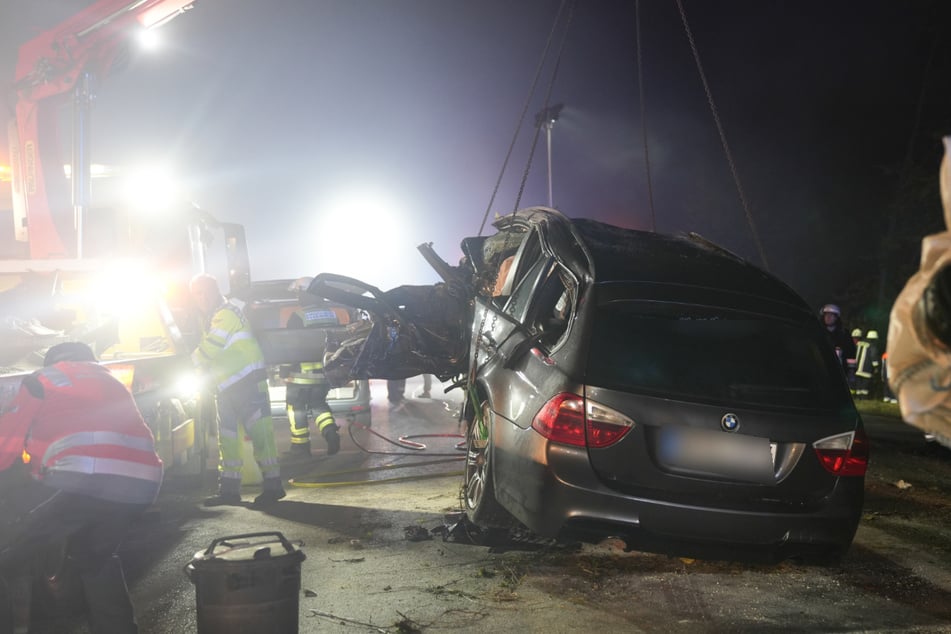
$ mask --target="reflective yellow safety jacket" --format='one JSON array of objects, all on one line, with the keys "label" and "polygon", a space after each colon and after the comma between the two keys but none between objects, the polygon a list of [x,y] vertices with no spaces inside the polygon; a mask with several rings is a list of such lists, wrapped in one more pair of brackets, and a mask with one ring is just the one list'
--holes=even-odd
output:
[{"label": "reflective yellow safety jacket", "polygon": [[244,303],[236,299],[230,299],[220,306],[213,315],[199,345],[192,354],[192,360],[195,365],[208,371],[217,388],[223,390],[257,370],[266,370],[262,352],[243,310]]}]

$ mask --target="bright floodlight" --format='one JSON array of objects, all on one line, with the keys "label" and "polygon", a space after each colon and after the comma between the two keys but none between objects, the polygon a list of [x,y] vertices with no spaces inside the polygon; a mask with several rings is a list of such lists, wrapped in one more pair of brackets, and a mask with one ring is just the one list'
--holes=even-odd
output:
[{"label": "bright floodlight", "polygon": [[407,237],[406,224],[411,220],[405,209],[388,193],[367,188],[356,188],[334,198],[318,210],[310,267],[319,266],[317,270],[308,269],[308,274],[326,271],[353,277],[374,285],[385,287],[401,283],[407,278],[404,263],[416,254]]},{"label": "bright floodlight", "polygon": [[154,50],[160,47],[161,39],[158,35],[155,29],[143,29],[137,33],[137,39],[142,49],[149,50]]},{"label": "bright floodlight", "polygon": [[131,170],[126,175],[123,190],[124,197],[129,204],[136,209],[146,213],[155,213],[168,208],[180,199],[180,192],[177,184],[173,178],[169,169],[163,166],[149,166]]}]

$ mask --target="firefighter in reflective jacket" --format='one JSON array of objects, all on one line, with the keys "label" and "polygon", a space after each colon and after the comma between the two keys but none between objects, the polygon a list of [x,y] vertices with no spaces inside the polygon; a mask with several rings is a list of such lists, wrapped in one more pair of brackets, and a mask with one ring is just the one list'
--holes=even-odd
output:
[{"label": "firefighter in reflective jacket", "polygon": [[881,355],[877,330],[869,330],[865,338],[860,340],[857,347],[856,384],[856,395],[864,399],[876,397],[877,386],[880,380]]},{"label": "firefighter in reflective jacket", "polygon": [[[281,374],[285,376],[287,413],[290,426],[292,454],[311,455],[309,415],[313,411],[315,426],[327,443],[327,455],[335,455],[341,449],[338,428],[326,399],[331,386],[324,372],[322,361],[312,361],[284,366]],[[288,329],[334,327],[340,324],[337,314],[328,307],[319,305],[315,298],[306,294],[312,278],[300,278],[290,285],[289,290],[298,292],[301,306],[287,321]]]},{"label": "firefighter in reflective jacket", "polygon": [[219,451],[220,455],[218,493],[203,502],[207,506],[240,504],[241,475],[243,464],[241,446],[245,433],[250,436],[254,456],[263,476],[262,493],[253,500],[256,505],[272,503],[286,496],[280,478],[280,466],[274,435],[266,371],[262,352],[243,310],[243,303],[236,299],[225,300],[214,277],[203,273],[191,280],[190,291],[201,313],[207,320],[201,342],[192,354],[193,363],[204,372],[216,388]]},{"label": "firefighter in reflective jacket", "polygon": [[15,617],[15,630],[27,632],[29,614],[30,566],[34,557],[67,543],[69,559],[80,573],[93,632],[136,632],[137,628],[117,549],[133,521],[155,501],[161,486],[164,466],[155,451],[154,440],[129,391],[104,367],[98,364],[91,349],[84,343],[70,342],[51,347],[45,356],[43,368],[24,378],[18,392],[7,409],[0,414],[0,468],[3,472],[3,512],[0,516],[0,566],[6,578],[14,580],[20,611]]}]

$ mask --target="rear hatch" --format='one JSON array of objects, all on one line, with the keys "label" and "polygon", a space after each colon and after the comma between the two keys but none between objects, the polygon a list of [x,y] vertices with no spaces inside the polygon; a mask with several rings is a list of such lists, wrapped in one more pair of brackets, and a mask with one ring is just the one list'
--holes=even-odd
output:
[{"label": "rear hatch", "polygon": [[819,440],[855,431],[861,423],[836,360],[815,320],[796,321],[718,308],[652,302],[614,301],[599,306],[593,320],[590,351],[586,371],[586,398],[623,413],[634,421],[634,428],[619,442],[607,448],[589,450],[592,466],[606,484],[631,495],[643,495],[676,503],[728,506],[776,511],[778,507],[809,508],[833,491],[838,478],[823,467],[812,446]]}]

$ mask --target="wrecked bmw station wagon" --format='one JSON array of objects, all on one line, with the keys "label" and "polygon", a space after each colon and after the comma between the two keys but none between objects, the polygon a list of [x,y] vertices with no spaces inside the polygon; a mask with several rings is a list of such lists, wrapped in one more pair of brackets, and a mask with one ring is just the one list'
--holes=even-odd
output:
[{"label": "wrecked bmw station wagon", "polygon": [[860,518],[870,445],[836,356],[810,306],[784,283],[741,258],[696,235],[674,236],[619,228],[596,221],[570,218],[548,208],[529,208],[498,219],[494,236],[464,238],[459,266],[447,265],[425,244],[419,248],[446,282],[381,291],[358,280],[327,274],[316,276],[309,292],[367,311],[373,321],[368,332],[343,343],[327,365],[344,379],[401,378],[429,372],[465,390],[466,462],[462,496],[469,519],[482,527],[508,527],[515,520],[542,537],[596,542],[609,536],[624,539],[629,548],[690,556],[800,558],[821,563],[833,563],[849,549]]}]

